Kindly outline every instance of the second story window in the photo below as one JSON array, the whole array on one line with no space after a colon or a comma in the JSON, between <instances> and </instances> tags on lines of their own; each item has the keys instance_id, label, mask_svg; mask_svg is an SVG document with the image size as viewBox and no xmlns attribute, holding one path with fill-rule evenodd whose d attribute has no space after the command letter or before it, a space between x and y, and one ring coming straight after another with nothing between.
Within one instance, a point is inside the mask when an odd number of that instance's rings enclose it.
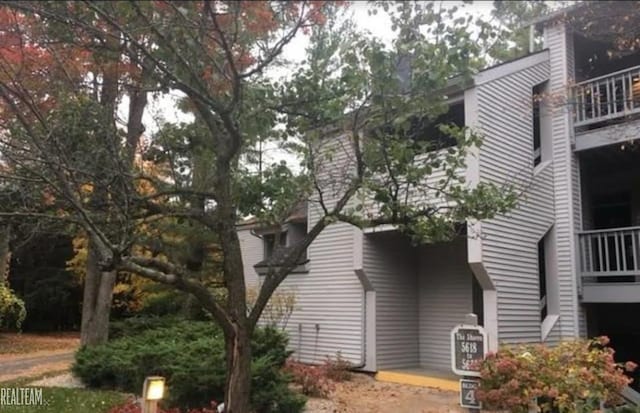
<instances>
[{"instance_id":1,"label":"second story window","mask_svg":"<svg viewBox=\"0 0 640 413\"><path fill-rule=\"evenodd\" d=\"M541 149L541 119L540 115L541 97L541 85L538 85L533 88L532 93L533 129L533 163L534 167L540 164L542 156Z\"/></svg>"},{"instance_id":2,"label":"second story window","mask_svg":"<svg viewBox=\"0 0 640 413\"><path fill-rule=\"evenodd\" d=\"M455 146L457 142L456 138L447 134L442 132L440 128L441 125L451 125L464 128L465 124L464 102L450 104L448 111L442 114L435 119L430 121L426 119L420 120L416 119L410 130L410 138L416 141L428 142L430 150L437 150L449 147Z\"/></svg>"},{"instance_id":3,"label":"second story window","mask_svg":"<svg viewBox=\"0 0 640 413\"><path fill-rule=\"evenodd\" d=\"M433 118L415 115L410 117L406 123L400 127L395 126L390 122L384 125L372 127L367 133L375 138L387 135L396 136L406 139L414 143L419 150L430 152L452 147L457 145L457 140L455 136L441 130L441 126L451 126L460 128L464 128L465 124L465 109L463 101L457 101L449 104L447 111Z\"/></svg>"},{"instance_id":4,"label":"second story window","mask_svg":"<svg viewBox=\"0 0 640 413\"><path fill-rule=\"evenodd\" d=\"M267 259L271 257L277 248L287 247L287 232L285 231L278 234L274 233L268 234L263 235L264 250L264 254L263 258Z\"/></svg>"},{"instance_id":5,"label":"second story window","mask_svg":"<svg viewBox=\"0 0 640 413\"><path fill-rule=\"evenodd\" d=\"M307 232L307 228L306 219L286 222L281 228L267 228L260 230L256 230L256 236L262 237L263 247L263 255L262 260L255 264L254 267L257 273L263 275L267 273L270 269L277 269L286 263L292 251L303 239ZM305 273L309 271L308 264L307 251L305 250L296 262L296 267L290 272L295 273Z\"/></svg>"},{"instance_id":6,"label":"second story window","mask_svg":"<svg viewBox=\"0 0 640 413\"><path fill-rule=\"evenodd\" d=\"M532 113L533 123L532 127L533 149L533 164L534 168L540 164L548 156L545 156L546 145L550 145L547 127L549 124L549 120L546 114L544 103L544 98L547 86L547 82L545 82L532 87Z\"/></svg>"}]
</instances>

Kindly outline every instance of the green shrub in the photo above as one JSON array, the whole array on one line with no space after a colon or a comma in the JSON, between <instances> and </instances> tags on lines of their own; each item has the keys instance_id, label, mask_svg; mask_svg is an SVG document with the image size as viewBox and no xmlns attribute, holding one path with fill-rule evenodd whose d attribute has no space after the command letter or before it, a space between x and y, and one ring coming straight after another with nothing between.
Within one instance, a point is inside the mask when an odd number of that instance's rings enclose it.
<instances>
[{"instance_id":1,"label":"green shrub","mask_svg":"<svg viewBox=\"0 0 640 413\"><path fill-rule=\"evenodd\" d=\"M176 315L188 319L202 321L207 321L211 319L207 312L203 308L198 301L188 294L180 291L173 290L161 285L151 285L146 288L145 293L142 299L141 307L136 315L150 317L159 316L163 317L167 316L172 317Z\"/></svg>"},{"instance_id":2,"label":"green shrub","mask_svg":"<svg viewBox=\"0 0 640 413\"><path fill-rule=\"evenodd\" d=\"M144 331L161 328L170 328L187 321L185 318L177 316L167 316L163 317L155 316L136 316L121 320L111 321L109 325L109 338L112 339L137 335Z\"/></svg>"},{"instance_id":3,"label":"green shrub","mask_svg":"<svg viewBox=\"0 0 640 413\"><path fill-rule=\"evenodd\" d=\"M225 374L224 341L221 331L212 322L176 321L152 321L165 325L147 329L131 334L134 323L145 326L148 321L132 321L119 331L120 337L101 346L81 348L77 353L73 371L88 387L114 389L139 394L145 377L151 375L159 375L167 378L168 394L168 406L195 407L208 406L211 400L221 401L224 395ZM286 350L287 338L281 333L273 329L257 329L252 343L254 358L252 365L252 403L256 413L272 413L279 412L296 413L302 410L305 400L290 390L288 377L281 369L290 353Z\"/></svg>"}]
</instances>

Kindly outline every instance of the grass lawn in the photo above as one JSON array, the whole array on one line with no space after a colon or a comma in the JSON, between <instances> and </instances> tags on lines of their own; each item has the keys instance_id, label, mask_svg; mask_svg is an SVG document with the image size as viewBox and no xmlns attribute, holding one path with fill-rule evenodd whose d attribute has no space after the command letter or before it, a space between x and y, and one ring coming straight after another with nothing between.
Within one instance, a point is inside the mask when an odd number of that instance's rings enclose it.
<instances>
[{"instance_id":1,"label":"grass lawn","mask_svg":"<svg viewBox=\"0 0 640 413\"><path fill-rule=\"evenodd\" d=\"M5 413L106 413L113 407L124 403L130 395L116 392L92 390L73 388L42 387L42 405L26 406L14 406L0 405L0 412ZM24 378L17 380L4 382L0 382L0 389L23 388L26 384L51 375L50 373L36 377Z\"/></svg>"},{"instance_id":2,"label":"grass lawn","mask_svg":"<svg viewBox=\"0 0 640 413\"><path fill-rule=\"evenodd\" d=\"M0 405L0 410L4 413L101 413L105 413L115 406L124 403L128 396L122 393L81 389L61 388L42 388L42 396L43 404L32 406L12 406ZM3 388L5 384L0 384Z\"/></svg>"}]
</instances>

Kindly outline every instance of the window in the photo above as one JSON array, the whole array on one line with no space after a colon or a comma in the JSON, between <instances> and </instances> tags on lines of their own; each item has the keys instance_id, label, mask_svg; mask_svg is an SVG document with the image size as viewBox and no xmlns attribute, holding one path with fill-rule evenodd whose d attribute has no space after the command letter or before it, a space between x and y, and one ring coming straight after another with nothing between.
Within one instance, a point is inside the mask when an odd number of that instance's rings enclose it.
<instances>
[{"instance_id":1,"label":"window","mask_svg":"<svg viewBox=\"0 0 640 413\"><path fill-rule=\"evenodd\" d=\"M276 249L276 236L275 232L270 234L266 234L263 236L264 248L264 259L267 259L271 257ZM285 231L280 233L279 240L279 248L287 246L287 232Z\"/></svg>"},{"instance_id":2,"label":"window","mask_svg":"<svg viewBox=\"0 0 640 413\"><path fill-rule=\"evenodd\" d=\"M391 134L400 136L411 141L421 148L427 151L435 151L457 145L457 139L440 130L440 125L454 125L461 128L465 127L465 111L464 102L455 102L450 104L448 111L438 116L434 119L430 119L425 116L413 116L408 120L408 124L401 127L393 126L391 122L385 125L373 128L367 132L375 139Z\"/></svg>"},{"instance_id":3,"label":"window","mask_svg":"<svg viewBox=\"0 0 640 413\"><path fill-rule=\"evenodd\" d=\"M534 167L540 164L542 160L542 141L541 137L542 131L541 104L542 98L546 83L537 85L533 88L532 93L533 126L533 165Z\"/></svg>"},{"instance_id":4,"label":"window","mask_svg":"<svg viewBox=\"0 0 640 413\"><path fill-rule=\"evenodd\" d=\"M279 267L288 255L288 251L298 243L306 234L307 229L306 220L301 222L289 222L283 225L278 232L278 228L265 229L261 231L257 231L256 235L262 238L263 248L263 259L254 265L256 272L260 275L265 275L270 269ZM309 271L307 251L305 250L297 263L297 265L292 271L292 273L306 273ZM282 250L282 254L277 252Z\"/></svg>"},{"instance_id":5,"label":"window","mask_svg":"<svg viewBox=\"0 0 640 413\"><path fill-rule=\"evenodd\" d=\"M539 281L540 313L540 317L541 321L545 320L548 314L547 286L547 273L546 264L545 247L545 243L546 235L538 243L538 265Z\"/></svg>"},{"instance_id":6,"label":"window","mask_svg":"<svg viewBox=\"0 0 640 413\"><path fill-rule=\"evenodd\" d=\"M552 226L547 233L537 242L537 249L539 300L539 306L538 310L541 323L541 337L544 342L553 329L559 319L559 294L557 268L557 252L555 230Z\"/></svg>"},{"instance_id":7,"label":"window","mask_svg":"<svg viewBox=\"0 0 640 413\"><path fill-rule=\"evenodd\" d=\"M409 130L410 138L418 142L428 142L430 146L429 150L437 150L449 147L455 146L457 142L456 138L444 133L440 129L440 125L454 125L458 127L465 127L465 111L464 102L451 104L447 112L439 116L434 120L430 122L426 119L414 119Z\"/></svg>"},{"instance_id":8,"label":"window","mask_svg":"<svg viewBox=\"0 0 640 413\"><path fill-rule=\"evenodd\" d=\"M478 325L484 326L484 308L483 291L482 287L474 275L472 273L472 310L477 316L478 321Z\"/></svg>"}]
</instances>

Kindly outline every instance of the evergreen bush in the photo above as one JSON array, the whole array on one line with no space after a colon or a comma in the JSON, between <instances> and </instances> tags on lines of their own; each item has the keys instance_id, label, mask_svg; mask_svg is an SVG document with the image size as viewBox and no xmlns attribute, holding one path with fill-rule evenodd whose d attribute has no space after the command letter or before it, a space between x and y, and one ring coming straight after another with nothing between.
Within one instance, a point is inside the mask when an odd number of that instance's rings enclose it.
<instances>
[{"instance_id":1,"label":"evergreen bush","mask_svg":"<svg viewBox=\"0 0 640 413\"><path fill-rule=\"evenodd\" d=\"M163 325L136 332L130 326L136 323L145 327L144 321L138 320L119 330L120 337L100 346L81 348L77 353L73 371L88 387L110 389L134 393L140 393L145 376L158 375L167 378L167 405L187 408L209 406L212 400L221 401L224 395L225 373L224 341L221 330L210 322L182 321L152 321ZM281 332L272 328L256 329L252 343L253 354L252 373L252 404L256 413L301 413L306 399L289 389L289 376L281 370L290 353L286 348L287 338Z\"/></svg>"}]
</instances>

